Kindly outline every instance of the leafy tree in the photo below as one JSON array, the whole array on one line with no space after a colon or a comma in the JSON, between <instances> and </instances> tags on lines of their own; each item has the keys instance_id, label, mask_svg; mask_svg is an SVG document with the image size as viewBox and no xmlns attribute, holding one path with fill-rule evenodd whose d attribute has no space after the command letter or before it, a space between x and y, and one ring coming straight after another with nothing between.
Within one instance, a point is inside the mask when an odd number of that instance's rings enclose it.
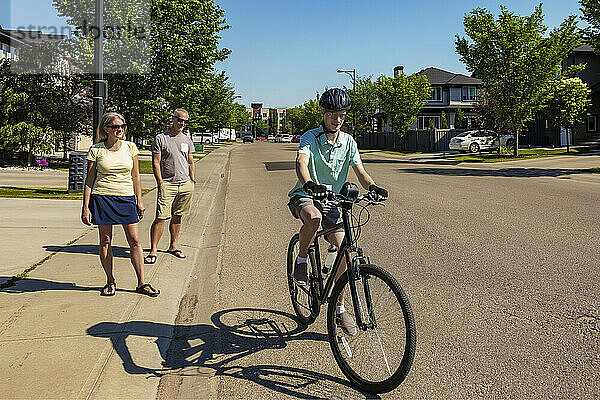
<instances>
[{"instance_id":1,"label":"leafy tree","mask_svg":"<svg viewBox=\"0 0 600 400\"><path fill-rule=\"evenodd\" d=\"M379 101L380 108L391 122L393 132L398 136L403 136L409 128L411 124L415 123L418 113L431 93L431 87L425 75L406 75L402 74L395 77L389 77L382 75L377 79L377 94Z\"/></svg>"},{"instance_id":2,"label":"leafy tree","mask_svg":"<svg viewBox=\"0 0 600 400\"><path fill-rule=\"evenodd\" d=\"M449 126L446 114L443 110L442 112L441 117L441 129L448 129L449 127Z\"/></svg>"},{"instance_id":3,"label":"leafy tree","mask_svg":"<svg viewBox=\"0 0 600 400\"><path fill-rule=\"evenodd\" d=\"M267 135L269 126L268 126L267 122L261 119L261 120L256 121L254 125L255 129L256 136L259 137L259 136L263 137Z\"/></svg>"},{"instance_id":4,"label":"leafy tree","mask_svg":"<svg viewBox=\"0 0 600 400\"><path fill-rule=\"evenodd\" d=\"M459 105L457 105L457 106L454 123L454 128L457 129L463 129L467 126L466 125L463 113Z\"/></svg>"},{"instance_id":5,"label":"leafy tree","mask_svg":"<svg viewBox=\"0 0 600 400\"><path fill-rule=\"evenodd\" d=\"M376 82L372 81L372 76L367 77L357 77L354 89L352 90L346 90L351 98L352 105L347 119L355 118L355 127L358 132L374 132L373 116L376 112L378 104Z\"/></svg>"},{"instance_id":6,"label":"leafy tree","mask_svg":"<svg viewBox=\"0 0 600 400\"><path fill-rule=\"evenodd\" d=\"M504 120L511 131L515 134L516 142L513 155L518 156L518 138L526 123L534 119L537 112L545 106L548 94L549 82L561 74L561 63L576 46L580 44L581 34L577 28L575 16L570 16L546 36L547 28L543 24L543 13L541 3L530 16L517 16L503 7L497 19L486 9L476 8L464 17L465 32L469 39L456 36L456 49L468 70L483 81L483 87L489 99L494 100L494 114L497 120Z\"/></svg>"},{"instance_id":7,"label":"leafy tree","mask_svg":"<svg viewBox=\"0 0 600 400\"><path fill-rule=\"evenodd\" d=\"M300 106L292 108L288 110L288 116L293 125L293 130L292 134L301 134L310 129L315 128L321 124L322 120L322 117L317 100L311 99Z\"/></svg>"},{"instance_id":8,"label":"leafy tree","mask_svg":"<svg viewBox=\"0 0 600 400\"><path fill-rule=\"evenodd\" d=\"M586 38L586 42L590 44L597 52L600 50L600 2L597 0L578 0L581 6L582 18L584 20L589 24L584 30Z\"/></svg>"},{"instance_id":9,"label":"leafy tree","mask_svg":"<svg viewBox=\"0 0 600 400\"><path fill-rule=\"evenodd\" d=\"M547 99L547 107L545 111L551 125L558 127L565 127L567 130L567 152L569 152L569 128L573 134L573 127L584 120L588 108L591 104L589 97L591 91L585 83L579 78L563 78L551 82L552 88L548 91L552 94Z\"/></svg>"}]
</instances>

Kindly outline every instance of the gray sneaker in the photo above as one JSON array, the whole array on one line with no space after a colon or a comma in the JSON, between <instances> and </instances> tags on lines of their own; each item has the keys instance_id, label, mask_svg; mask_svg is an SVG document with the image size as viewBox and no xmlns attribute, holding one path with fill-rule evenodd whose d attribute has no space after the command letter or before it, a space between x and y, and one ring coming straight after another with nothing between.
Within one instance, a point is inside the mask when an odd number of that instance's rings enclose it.
<instances>
[{"instance_id":1,"label":"gray sneaker","mask_svg":"<svg viewBox=\"0 0 600 400\"><path fill-rule=\"evenodd\" d=\"M307 262L302 262L300 263L296 262L293 274L293 278L296 283L300 285L306 285L308 281L308 279Z\"/></svg>"},{"instance_id":2,"label":"gray sneaker","mask_svg":"<svg viewBox=\"0 0 600 400\"><path fill-rule=\"evenodd\" d=\"M336 325L340 327L344 333L348 335L353 336L357 333L357 326L352 316L347 312L345 311L340 314L336 314Z\"/></svg>"}]
</instances>

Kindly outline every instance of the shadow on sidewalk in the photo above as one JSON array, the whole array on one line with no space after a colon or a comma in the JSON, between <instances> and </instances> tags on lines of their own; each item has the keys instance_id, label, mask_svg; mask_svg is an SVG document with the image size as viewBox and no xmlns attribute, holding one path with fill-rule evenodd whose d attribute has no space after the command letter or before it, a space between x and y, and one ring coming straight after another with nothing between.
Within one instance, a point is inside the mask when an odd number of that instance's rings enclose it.
<instances>
[{"instance_id":1,"label":"shadow on sidewalk","mask_svg":"<svg viewBox=\"0 0 600 400\"><path fill-rule=\"evenodd\" d=\"M125 371L130 374L145 374L165 379L196 375L201 376L211 375L232 377L253 382L276 392L300 398L329 398L335 387L339 385L354 389L346 380L323 373L300 368L275 365L261 365L243 366L238 360L264 350L283 349L292 341L306 341L308 351L311 341L327 341L327 334L307 332L305 327L297 323L293 315L281 311L251 308L236 308L217 312L211 316L212 324L182 325L174 325L142 321L131 321L123 323L102 322L87 329L88 335L110 339L116 353L120 356ZM126 342L129 336L134 336L154 338L163 361L161 369L148 368L136 364ZM202 340L202 344L192 345L191 340ZM380 398L372 395L365 394L365 398ZM321 396L317 394L322 388L323 392Z\"/></svg>"},{"instance_id":2,"label":"shadow on sidewalk","mask_svg":"<svg viewBox=\"0 0 600 400\"><path fill-rule=\"evenodd\" d=\"M63 247L64 246L50 245L43 246L45 250L51 252L68 253L83 254L98 255L98 245L79 245L76 244ZM113 253L113 257L120 258L129 258L129 247L116 246L112 246Z\"/></svg>"},{"instance_id":3,"label":"shadow on sidewalk","mask_svg":"<svg viewBox=\"0 0 600 400\"><path fill-rule=\"evenodd\" d=\"M43 291L54 290L66 290L89 291L99 291L102 286L80 286L70 282L58 282L40 279L30 278L22 278L13 285L1 290L4 293L23 293ZM3 281L5 277L0 277L0 281Z\"/></svg>"}]
</instances>

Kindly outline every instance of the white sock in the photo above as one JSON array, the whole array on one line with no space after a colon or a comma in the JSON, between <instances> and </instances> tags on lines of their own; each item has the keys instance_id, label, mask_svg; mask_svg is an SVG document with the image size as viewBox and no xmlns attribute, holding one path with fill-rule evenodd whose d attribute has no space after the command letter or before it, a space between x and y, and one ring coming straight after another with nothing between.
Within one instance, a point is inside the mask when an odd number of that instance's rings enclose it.
<instances>
[{"instance_id":1,"label":"white sock","mask_svg":"<svg viewBox=\"0 0 600 400\"><path fill-rule=\"evenodd\" d=\"M297 256L296 263L304 263L302 262L306 263L308 259L308 256L303 258L304 257Z\"/></svg>"},{"instance_id":2,"label":"white sock","mask_svg":"<svg viewBox=\"0 0 600 400\"><path fill-rule=\"evenodd\" d=\"M342 306L336 306L336 314L338 314L338 315L343 313L346 312L344 305L340 305Z\"/></svg>"}]
</instances>

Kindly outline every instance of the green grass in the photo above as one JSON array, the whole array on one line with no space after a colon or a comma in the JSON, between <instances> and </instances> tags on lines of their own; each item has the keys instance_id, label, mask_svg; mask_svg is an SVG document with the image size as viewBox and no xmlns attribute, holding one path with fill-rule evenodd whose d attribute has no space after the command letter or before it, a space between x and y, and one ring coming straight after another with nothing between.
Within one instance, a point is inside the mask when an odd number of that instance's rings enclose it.
<instances>
[{"instance_id":1,"label":"green grass","mask_svg":"<svg viewBox=\"0 0 600 400\"><path fill-rule=\"evenodd\" d=\"M519 149L519 155L516 159L512 154L494 152L488 153L448 155L445 158L457 161L470 162L480 162L489 163L521 160L551 157L578 154L578 149L570 149L569 153L564 149L549 150L545 149Z\"/></svg>"},{"instance_id":2,"label":"green grass","mask_svg":"<svg viewBox=\"0 0 600 400\"><path fill-rule=\"evenodd\" d=\"M139 173L142 174L153 174L152 160L140 160L138 161L139 169Z\"/></svg>"},{"instance_id":3,"label":"green grass","mask_svg":"<svg viewBox=\"0 0 600 400\"><path fill-rule=\"evenodd\" d=\"M84 195L81 193L68 193L67 188L51 188L29 187L0 187L0 198L26 198L49 199L81 200ZM153 189L142 189L142 196L152 190Z\"/></svg>"},{"instance_id":4,"label":"green grass","mask_svg":"<svg viewBox=\"0 0 600 400\"><path fill-rule=\"evenodd\" d=\"M366 153L379 152L388 154L401 155L421 154L423 154L423 152L402 152L385 150L373 149L361 149L360 152L362 153Z\"/></svg>"}]
</instances>

